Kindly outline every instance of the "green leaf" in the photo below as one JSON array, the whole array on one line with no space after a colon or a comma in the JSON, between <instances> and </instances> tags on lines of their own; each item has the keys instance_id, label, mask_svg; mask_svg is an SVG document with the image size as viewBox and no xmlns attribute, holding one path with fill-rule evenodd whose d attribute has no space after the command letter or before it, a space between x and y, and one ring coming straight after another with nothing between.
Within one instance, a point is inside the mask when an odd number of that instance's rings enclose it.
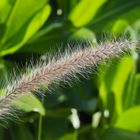
<instances>
[{"instance_id":1,"label":"green leaf","mask_svg":"<svg viewBox=\"0 0 140 140\"><path fill-rule=\"evenodd\" d=\"M136 133L131 132L120 129L112 128L110 128L106 130L101 137L101 140L139 140L140 139L140 135Z\"/></svg>"},{"instance_id":2,"label":"green leaf","mask_svg":"<svg viewBox=\"0 0 140 140\"><path fill-rule=\"evenodd\" d=\"M102 7L100 11L96 16L92 22L88 25L91 29L93 29L97 31L103 31L107 28L104 28L109 24L113 25L112 21L113 22L114 21L120 17L120 18L125 20L126 15L126 13L129 18L127 19L131 19L132 18L136 20L137 19L139 18L133 14L132 15L131 17L130 14L133 9L135 10L138 6L139 8L140 1L138 0L129 1L127 0L118 0L116 1L109 1ZM107 29L107 31L111 29L110 26ZM136 12L139 17L138 13L140 12Z\"/></svg>"},{"instance_id":3,"label":"green leaf","mask_svg":"<svg viewBox=\"0 0 140 140\"><path fill-rule=\"evenodd\" d=\"M81 0L72 10L69 16L69 18L72 22L75 25L73 26L79 27L83 26L90 22L94 17L99 9L107 0Z\"/></svg>"},{"instance_id":4,"label":"green leaf","mask_svg":"<svg viewBox=\"0 0 140 140\"><path fill-rule=\"evenodd\" d=\"M77 30L70 36L70 39L75 40L79 40L77 39L82 40L88 41L87 40L91 41L96 42L96 38L94 32L93 33L90 29L86 28L81 28Z\"/></svg>"},{"instance_id":5,"label":"green leaf","mask_svg":"<svg viewBox=\"0 0 140 140\"><path fill-rule=\"evenodd\" d=\"M1 0L0 3L0 23L4 23L12 7L12 5L13 5L15 0L11 1L12 0Z\"/></svg>"},{"instance_id":6,"label":"green leaf","mask_svg":"<svg viewBox=\"0 0 140 140\"><path fill-rule=\"evenodd\" d=\"M112 33L116 34L114 35L119 34L125 31L125 30L128 26L128 25L127 21L123 20L119 19L121 20L117 20L113 26L112 31Z\"/></svg>"},{"instance_id":7,"label":"green leaf","mask_svg":"<svg viewBox=\"0 0 140 140\"><path fill-rule=\"evenodd\" d=\"M1 59L0 60L0 84L1 82L0 87L1 88L3 89L4 88L3 85L4 87L7 83L7 72L8 74L7 69L5 63L5 61Z\"/></svg>"},{"instance_id":8,"label":"green leaf","mask_svg":"<svg viewBox=\"0 0 140 140\"><path fill-rule=\"evenodd\" d=\"M140 104L140 73L136 75L135 78L134 82L133 95L134 98L133 99L135 104Z\"/></svg>"},{"instance_id":9,"label":"green leaf","mask_svg":"<svg viewBox=\"0 0 140 140\"><path fill-rule=\"evenodd\" d=\"M32 18L31 22L29 22L27 26L24 27L26 28L21 29L22 31L18 34L20 35L14 38L13 39L12 41L8 42L7 46L9 49L1 51L0 54L2 56L10 53L14 53L16 51L25 44L28 39L30 39L30 37L36 33L45 22L49 15L51 10L49 5L47 5L42 9ZM24 31L24 33L22 36L21 32ZM4 47L6 47L5 45ZM16 45L13 45L14 44ZM14 46L11 46L12 45Z\"/></svg>"},{"instance_id":10,"label":"green leaf","mask_svg":"<svg viewBox=\"0 0 140 140\"><path fill-rule=\"evenodd\" d=\"M128 130L139 132L140 130L140 106L136 106L136 107L131 108L126 111L122 114L120 116L117 120L115 125L116 127Z\"/></svg>"},{"instance_id":11,"label":"green leaf","mask_svg":"<svg viewBox=\"0 0 140 140\"><path fill-rule=\"evenodd\" d=\"M23 25L27 23L32 16L37 12L43 8L46 2L46 0L35 0L37 1L31 0L17 0L15 3L9 18L8 19L7 24L6 22L7 28L5 35L4 40L5 41L9 39L17 33L15 32L18 32L21 28L22 30Z\"/></svg>"},{"instance_id":12,"label":"green leaf","mask_svg":"<svg viewBox=\"0 0 140 140\"><path fill-rule=\"evenodd\" d=\"M134 106L135 105L135 101L136 95L134 94L134 90L135 86L134 88L135 80L136 73L137 69L136 71L137 56L136 52L133 52L133 58L132 56L133 62L133 67L130 73L126 84L125 83L125 87L122 100L123 102L123 109L126 110L129 108Z\"/></svg>"},{"instance_id":13,"label":"green leaf","mask_svg":"<svg viewBox=\"0 0 140 140\"><path fill-rule=\"evenodd\" d=\"M71 115L71 111L70 108L58 108L60 109L50 110L46 110L46 115L52 117L57 117L55 118L59 117L63 117L70 116Z\"/></svg>"},{"instance_id":14,"label":"green leaf","mask_svg":"<svg viewBox=\"0 0 140 140\"><path fill-rule=\"evenodd\" d=\"M61 140L77 140L77 133L75 132L76 133L67 134L65 135L58 139Z\"/></svg>"},{"instance_id":15,"label":"green leaf","mask_svg":"<svg viewBox=\"0 0 140 140\"><path fill-rule=\"evenodd\" d=\"M59 47L62 47L62 41L64 43L66 43L67 40L70 35L71 34L69 30L70 27L67 25L69 27L64 27L66 26L61 23L56 23L58 22L51 24L41 30L30 40L29 40L27 44L19 50L20 52L25 51L30 52L41 53L41 54L50 50L50 49L54 49L58 48L59 42L61 45Z\"/></svg>"},{"instance_id":16,"label":"green leaf","mask_svg":"<svg viewBox=\"0 0 140 140\"><path fill-rule=\"evenodd\" d=\"M45 115L45 110L42 104L34 95L30 94L29 94L25 96L24 96L19 99L15 101L13 105L18 109L21 110L28 112L31 112L32 111L40 113L41 115Z\"/></svg>"},{"instance_id":17,"label":"green leaf","mask_svg":"<svg viewBox=\"0 0 140 140\"><path fill-rule=\"evenodd\" d=\"M122 113L123 111L123 104L122 100L125 87L125 85L128 79L129 75L132 70L134 65L134 61L132 57L131 56L127 56L123 58L118 64L114 65L110 65L108 68L106 72L101 80L100 91L100 95L103 101L105 106L111 102L107 99L109 95L110 97L110 93L113 93L114 95L115 109L118 115Z\"/></svg>"}]
</instances>

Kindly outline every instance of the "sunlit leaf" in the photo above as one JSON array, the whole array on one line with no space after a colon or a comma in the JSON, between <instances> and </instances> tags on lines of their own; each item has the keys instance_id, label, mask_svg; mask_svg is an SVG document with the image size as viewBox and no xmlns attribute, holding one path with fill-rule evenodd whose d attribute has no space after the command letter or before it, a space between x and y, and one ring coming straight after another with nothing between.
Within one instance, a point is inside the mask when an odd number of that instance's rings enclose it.
<instances>
[{"instance_id":1,"label":"sunlit leaf","mask_svg":"<svg viewBox=\"0 0 140 140\"><path fill-rule=\"evenodd\" d=\"M123 94L128 77L130 73L133 68L134 62L133 58L130 56L126 56L128 57L124 57L119 63L115 65L111 65L107 70L103 79L102 80L100 88L100 95L106 107L108 103L109 105L109 101L107 99L109 95L110 97L110 93L112 93L114 94L115 110L117 111L117 115L118 114L122 113L123 109L123 104L122 102Z\"/></svg>"},{"instance_id":2,"label":"sunlit leaf","mask_svg":"<svg viewBox=\"0 0 140 140\"><path fill-rule=\"evenodd\" d=\"M92 20L99 9L107 0L81 0L72 10L69 16L69 18L73 23L76 27L80 27L87 24L88 23Z\"/></svg>"},{"instance_id":3,"label":"sunlit leaf","mask_svg":"<svg viewBox=\"0 0 140 140\"><path fill-rule=\"evenodd\" d=\"M38 0L34 1L35 0L17 0L16 3L15 3L11 13L10 14L10 15L6 24L7 25L7 29L5 34L4 41L8 40L9 39L14 35L21 29L22 29L24 25L28 22L29 22L30 19L37 11L42 9L46 2L46 0L40 0L42 1Z\"/></svg>"},{"instance_id":4,"label":"sunlit leaf","mask_svg":"<svg viewBox=\"0 0 140 140\"><path fill-rule=\"evenodd\" d=\"M14 4L15 0L1 0L0 3L0 23L4 23L11 9L13 4Z\"/></svg>"},{"instance_id":5,"label":"sunlit leaf","mask_svg":"<svg viewBox=\"0 0 140 140\"><path fill-rule=\"evenodd\" d=\"M117 20L114 25L112 29L112 33L116 34L123 33L128 26L128 25L127 21L123 20Z\"/></svg>"},{"instance_id":6,"label":"sunlit leaf","mask_svg":"<svg viewBox=\"0 0 140 140\"><path fill-rule=\"evenodd\" d=\"M33 111L36 112L40 113L41 115L45 115L45 110L42 104L34 95L29 94L27 95L22 97L16 101L14 102L14 106L16 106L16 108L17 108L24 111L29 112Z\"/></svg>"},{"instance_id":7,"label":"sunlit leaf","mask_svg":"<svg viewBox=\"0 0 140 140\"><path fill-rule=\"evenodd\" d=\"M96 38L94 32L93 33L90 29L86 28L80 28L80 29L75 31L70 37L70 38L74 40L78 40L79 38L79 40L92 41L95 43L96 42Z\"/></svg>"},{"instance_id":8,"label":"sunlit leaf","mask_svg":"<svg viewBox=\"0 0 140 140\"><path fill-rule=\"evenodd\" d=\"M139 16L138 13L140 12L136 11L138 12L134 12L138 15L137 16L132 13L131 12L131 11L137 9L135 8L139 8L140 4L140 1L138 0L129 1L127 0L119 0L115 1L109 1L102 7L100 12L96 16L89 25L89 27L97 31L108 31L110 30L110 26L106 29L106 27L108 24L111 25L113 25L112 22L114 23L116 20L116 19L120 18L126 20L125 18L127 18L128 21L130 19L137 20Z\"/></svg>"},{"instance_id":9,"label":"sunlit leaf","mask_svg":"<svg viewBox=\"0 0 140 140\"><path fill-rule=\"evenodd\" d=\"M140 130L140 106L136 106L136 107L131 108L126 111L121 115L120 116L117 120L115 125L116 127L128 130L139 132Z\"/></svg>"},{"instance_id":10,"label":"sunlit leaf","mask_svg":"<svg viewBox=\"0 0 140 140\"><path fill-rule=\"evenodd\" d=\"M38 31L38 30L44 23L48 17L50 13L51 10L49 5L47 5L33 17L31 21L26 27L21 30L23 31L24 29L24 33L23 36L20 36L21 34L15 38L10 42L8 42L7 46L10 46L13 47L6 50L1 51L0 54L1 55L5 55L9 53L12 53L19 49L32 35ZM13 42L15 44L17 44L12 46L11 46Z\"/></svg>"}]
</instances>

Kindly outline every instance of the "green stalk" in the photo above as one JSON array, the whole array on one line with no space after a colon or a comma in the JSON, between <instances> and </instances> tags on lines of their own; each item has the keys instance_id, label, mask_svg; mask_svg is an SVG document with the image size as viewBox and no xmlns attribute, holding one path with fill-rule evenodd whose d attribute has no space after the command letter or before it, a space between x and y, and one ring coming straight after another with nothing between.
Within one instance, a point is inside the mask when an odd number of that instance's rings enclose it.
<instances>
[{"instance_id":1,"label":"green stalk","mask_svg":"<svg viewBox=\"0 0 140 140\"><path fill-rule=\"evenodd\" d=\"M40 113L39 117L38 126L38 139L36 140L41 140L42 128L43 117ZM44 101L44 97L42 95L42 101L41 99L42 105Z\"/></svg>"},{"instance_id":2,"label":"green stalk","mask_svg":"<svg viewBox=\"0 0 140 140\"><path fill-rule=\"evenodd\" d=\"M38 140L41 140L42 127L42 115L39 116L38 131Z\"/></svg>"}]
</instances>

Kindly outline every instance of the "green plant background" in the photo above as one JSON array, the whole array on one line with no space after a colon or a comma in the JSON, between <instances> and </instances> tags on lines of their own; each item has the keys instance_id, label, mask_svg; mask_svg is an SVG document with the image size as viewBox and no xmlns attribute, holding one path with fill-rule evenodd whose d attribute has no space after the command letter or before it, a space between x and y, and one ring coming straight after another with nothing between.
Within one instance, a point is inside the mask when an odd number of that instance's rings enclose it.
<instances>
[{"instance_id":1,"label":"green plant background","mask_svg":"<svg viewBox=\"0 0 140 140\"><path fill-rule=\"evenodd\" d=\"M46 92L46 95L43 100L36 96L30 95L23 97L14 103L19 111L19 118L14 117L10 120L5 121L1 120L0 125L0 140L83 140L140 140L139 131L140 133L140 61L138 53L133 50L132 55L126 56L119 60L103 64L94 70L95 72L87 79L80 78L81 83L72 81L72 87L59 85L57 88L50 93ZM0 75L1 83L9 80L9 75L13 68L19 67L19 71L24 71L26 62L28 62L33 59L38 59L39 56L51 50L56 51L60 48L65 48L69 46L67 44L69 41L72 48L76 46L76 44L83 45L88 41L96 43L108 38L107 33L117 37L121 34L125 34L130 38L135 40L135 39L139 38L140 30L140 0L48 0L0 0ZM4 90L2 85L0 90Z\"/></svg>"}]
</instances>

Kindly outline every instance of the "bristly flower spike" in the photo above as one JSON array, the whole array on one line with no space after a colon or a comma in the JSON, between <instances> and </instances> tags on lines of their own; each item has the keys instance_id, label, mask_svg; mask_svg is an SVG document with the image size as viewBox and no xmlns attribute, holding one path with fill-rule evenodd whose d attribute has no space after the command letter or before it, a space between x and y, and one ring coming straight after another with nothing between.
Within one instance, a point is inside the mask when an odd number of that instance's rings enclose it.
<instances>
[{"instance_id":1,"label":"bristly flower spike","mask_svg":"<svg viewBox=\"0 0 140 140\"><path fill-rule=\"evenodd\" d=\"M84 74L86 69L91 71L91 69L90 68L102 61L107 60L113 57L117 57L121 54L131 50L130 49L137 43L126 40L124 41L112 41L108 43L103 43L98 45L97 48L93 48L89 47L82 49L79 48L73 51L68 51L59 57L55 58L55 57L50 60L47 64L42 63L32 68L29 74L25 73L26 74L23 74L18 78L11 84L7 86L5 93L1 95L0 102L0 117L3 117L7 115L12 113L11 108L12 103L18 98L31 92L34 91L38 90L41 86L50 86L54 83L57 83L64 80L68 80L72 77L76 77L76 74Z\"/></svg>"}]
</instances>

